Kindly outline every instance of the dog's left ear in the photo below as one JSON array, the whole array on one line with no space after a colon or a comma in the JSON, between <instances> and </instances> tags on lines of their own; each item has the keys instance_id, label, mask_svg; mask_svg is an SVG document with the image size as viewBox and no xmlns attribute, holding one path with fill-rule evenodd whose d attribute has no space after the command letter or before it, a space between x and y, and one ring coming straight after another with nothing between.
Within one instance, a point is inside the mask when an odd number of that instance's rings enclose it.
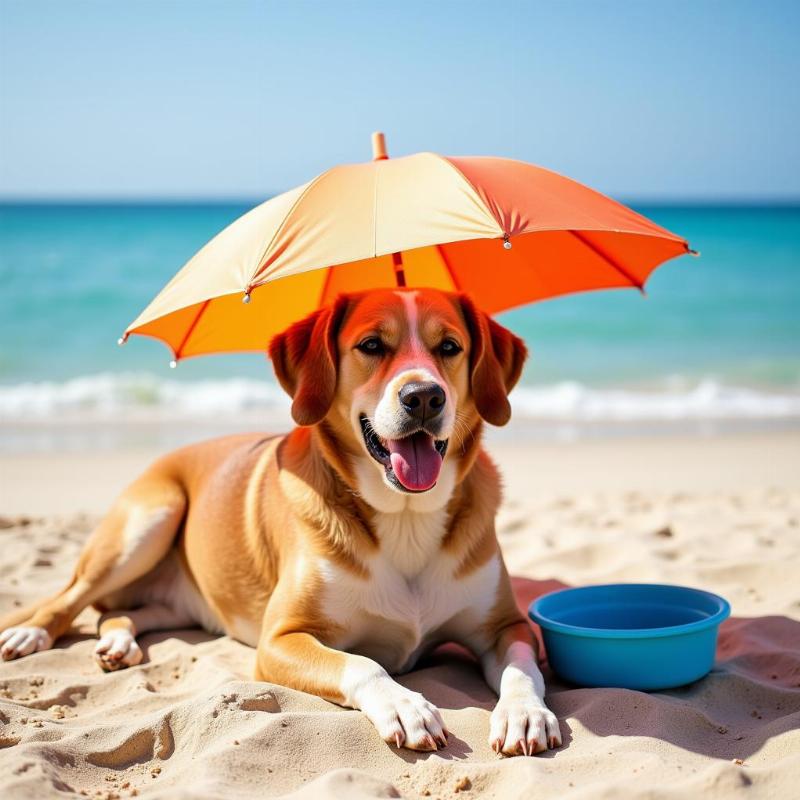
<instances>
[{"instance_id":1,"label":"dog's left ear","mask_svg":"<svg viewBox=\"0 0 800 800\"><path fill-rule=\"evenodd\" d=\"M471 388L477 410L481 417L492 425L503 426L509 421L511 414L508 394L519 380L527 353L527 348L522 340L478 309L468 296L462 294L458 299L471 336L470 369Z\"/></svg>"},{"instance_id":2,"label":"dog's left ear","mask_svg":"<svg viewBox=\"0 0 800 800\"><path fill-rule=\"evenodd\" d=\"M271 340L268 351L277 378L281 385L293 399L291 412L296 424L303 426L310 426L318 423L325 417L333 404L338 376L338 356L337 337L348 306L348 299L341 295L332 305L314 312Z\"/></svg>"}]
</instances>

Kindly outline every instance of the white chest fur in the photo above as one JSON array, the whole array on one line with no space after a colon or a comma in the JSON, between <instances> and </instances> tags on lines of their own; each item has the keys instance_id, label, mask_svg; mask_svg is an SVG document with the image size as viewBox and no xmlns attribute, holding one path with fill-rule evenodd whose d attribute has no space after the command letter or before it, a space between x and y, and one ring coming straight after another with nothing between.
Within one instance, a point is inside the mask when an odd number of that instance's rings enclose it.
<instances>
[{"instance_id":1,"label":"white chest fur","mask_svg":"<svg viewBox=\"0 0 800 800\"><path fill-rule=\"evenodd\" d=\"M380 545L379 551L367 561L369 577L358 577L327 560L320 561L317 565L323 579L322 613L342 628L343 634L334 646L373 657L391 672L409 668L426 647L450 639L467 641L470 632L485 620L495 601L500 572L499 558L495 557L467 576L455 578L459 559L441 549L447 518L445 508L425 513L408 510L376 515L375 528Z\"/></svg>"}]
</instances>

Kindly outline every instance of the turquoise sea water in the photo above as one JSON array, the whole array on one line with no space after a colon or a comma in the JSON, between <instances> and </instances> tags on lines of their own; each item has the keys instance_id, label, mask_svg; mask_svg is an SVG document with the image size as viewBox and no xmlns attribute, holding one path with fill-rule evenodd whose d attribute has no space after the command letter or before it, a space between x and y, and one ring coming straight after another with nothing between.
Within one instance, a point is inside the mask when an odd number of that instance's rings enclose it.
<instances>
[{"instance_id":1,"label":"turquoise sea water","mask_svg":"<svg viewBox=\"0 0 800 800\"><path fill-rule=\"evenodd\" d=\"M575 392L628 392L693 392L698 386L755 390L758 395L800 396L800 207L641 206L636 209L685 238L702 254L700 258L683 257L661 266L649 282L645 299L633 290L587 293L534 304L502 315L501 320L526 339L533 353L523 379L537 403L564 403L565 389L575 403ZM170 371L168 350L157 343L135 337L122 349L115 343L121 332L178 269L207 240L250 207L246 204L8 204L0 205L0 410L20 414L47 382L51 395L78 379L102 375L106 384L124 374L130 397L156 403L160 381L173 385L215 379L216 392L229 379L270 380L271 372L262 356L218 356L189 360ZM138 375L139 389L130 389L133 374Z\"/></svg>"}]
</instances>

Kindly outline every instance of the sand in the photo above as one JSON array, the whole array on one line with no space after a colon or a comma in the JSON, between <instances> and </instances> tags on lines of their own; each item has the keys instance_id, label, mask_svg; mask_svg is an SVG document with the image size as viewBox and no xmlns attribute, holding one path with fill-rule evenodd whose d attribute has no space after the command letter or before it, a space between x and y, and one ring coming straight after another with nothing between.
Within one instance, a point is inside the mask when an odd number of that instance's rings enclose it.
<instances>
[{"instance_id":1,"label":"sand","mask_svg":"<svg viewBox=\"0 0 800 800\"><path fill-rule=\"evenodd\" d=\"M545 667L549 703L563 724L564 747L535 758L500 758L487 745L489 713L495 699L472 662L454 653L440 653L400 681L438 704L453 735L447 750L425 755L384 745L363 715L289 689L251 680L253 650L236 642L192 630L142 636L146 662L125 672L103 675L91 660L94 611L83 612L75 633L55 649L0 666L0 794L3 798L130 797L248 798L282 796L313 799L390 797L489 798L735 797L796 798L800 779L800 436L785 433L714 438L615 440L539 445L499 441L493 446L507 477L507 497L497 527L521 606L540 593L559 586L619 580L676 582L720 592L732 602L733 616L722 628L715 669L707 678L678 690L650 693L613 689L584 689L565 685ZM60 588L94 520L117 490L153 453L0 456L0 613Z\"/></svg>"}]
</instances>

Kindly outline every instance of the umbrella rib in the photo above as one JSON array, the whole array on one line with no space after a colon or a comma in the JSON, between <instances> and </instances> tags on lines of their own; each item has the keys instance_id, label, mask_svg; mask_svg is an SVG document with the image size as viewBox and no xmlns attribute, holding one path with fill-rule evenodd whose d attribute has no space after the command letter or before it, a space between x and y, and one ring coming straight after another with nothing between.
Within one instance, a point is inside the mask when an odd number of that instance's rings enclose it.
<instances>
[{"instance_id":1,"label":"umbrella rib","mask_svg":"<svg viewBox=\"0 0 800 800\"><path fill-rule=\"evenodd\" d=\"M480 206L497 225L502 235L506 234L511 232L505 230L505 225L503 221L498 219L489 207L474 184L466 176L459 167L452 163L448 157L435 153L430 154L447 164L461 179L468 188L472 190Z\"/></svg>"},{"instance_id":2,"label":"umbrella rib","mask_svg":"<svg viewBox=\"0 0 800 800\"><path fill-rule=\"evenodd\" d=\"M195 329L201 318L205 312L210 302L211 299L204 301L200 309L188 329L175 353L175 358L176 360L180 359L182 351Z\"/></svg>"},{"instance_id":3,"label":"umbrella rib","mask_svg":"<svg viewBox=\"0 0 800 800\"><path fill-rule=\"evenodd\" d=\"M628 281L633 286L638 289L643 294L645 294L643 283L606 253L599 247L592 242L585 236L577 231L573 230L567 230L570 234L599 257L612 267Z\"/></svg>"},{"instance_id":4,"label":"umbrella rib","mask_svg":"<svg viewBox=\"0 0 800 800\"><path fill-rule=\"evenodd\" d=\"M333 267L328 265L326 274L324 279L319 301L320 306L325 300L325 296L328 290L329 286L331 280Z\"/></svg>"},{"instance_id":5,"label":"umbrella rib","mask_svg":"<svg viewBox=\"0 0 800 800\"><path fill-rule=\"evenodd\" d=\"M441 245L437 244L436 248L445 267L453 282L455 289L460 292L462 289L459 282Z\"/></svg>"},{"instance_id":6,"label":"umbrella rib","mask_svg":"<svg viewBox=\"0 0 800 800\"><path fill-rule=\"evenodd\" d=\"M255 279L257 278L264 268L266 258L274 244L287 225L289 219L294 212L312 188L325 176L333 170L327 170L315 177L308 183L287 212L274 232L270 240L263 251L257 262L257 266L248 283L248 288L253 287Z\"/></svg>"}]
</instances>

